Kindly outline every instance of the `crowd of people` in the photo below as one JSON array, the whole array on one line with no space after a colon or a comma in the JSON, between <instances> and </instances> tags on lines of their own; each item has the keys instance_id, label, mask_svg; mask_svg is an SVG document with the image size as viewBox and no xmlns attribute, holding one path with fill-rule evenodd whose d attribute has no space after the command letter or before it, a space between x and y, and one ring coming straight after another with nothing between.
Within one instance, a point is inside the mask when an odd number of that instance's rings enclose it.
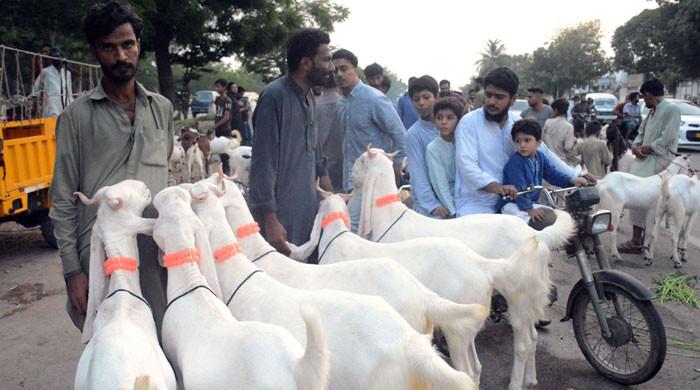
<instances>
[{"instance_id":1,"label":"crowd of people","mask_svg":"<svg viewBox=\"0 0 700 390\"><path fill-rule=\"evenodd\" d=\"M252 116L254 135L245 127L245 104L240 104L241 88L223 79L215 83L218 92L215 133L228 137L233 128L241 129L244 142L252 142L249 206L267 241L282 253L289 253L288 241L299 246L308 240L318 208L317 188L353 193L349 205L353 230L359 223L361 188L353 187L352 164L370 145L392 153L396 182L403 180L403 162L407 157L414 211L439 219L498 212L517 215L538 229L550 221L554 213L537 203L537 194L516 199L517 191L546 180L555 185L582 185L605 174L622 152L630 131L619 132L614 124L607 127L607 142L600 139L602 125L594 120L585 125L586 138L578 141L567 117L590 108L562 98L546 105L542 88L528 88L528 108L518 117L511 111L520 85L518 76L509 68L498 68L488 73L467 96L451 89L449 82L426 75L410 79L408 92L394 105L385 93L391 85L376 62L363 69L367 82L361 80L358 57L348 49L331 50L329 34L317 29L302 29L290 38L287 48L287 73L263 88ZM154 195L168 185L168 164L174 137L172 104L162 96L147 90L135 80L141 44L142 20L129 7L116 0L94 6L86 17L84 28L92 54L100 64L104 74L96 88L72 102L59 117L56 131L57 153L51 196L51 214L68 288L68 310L77 326L81 326L86 310L91 229L96 212L79 204L73 194L78 190L91 197L98 189L128 179L142 180ZM637 158L631 172L644 177L658 173L671 152L677 148L679 110L663 99L663 84L657 79L647 81L622 109L622 129L632 129L639 120L638 101L641 95L650 111L632 142L632 151ZM139 236L143 295L152 306L157 325L165 308L165 285L158 250L151 238ZM591 174L583 174L572 166L580 159ZM639 246L638 226L637 222L631 247ZM155 210L149 206L143 216L155 217Z\"/></svg>"}]
</instances>

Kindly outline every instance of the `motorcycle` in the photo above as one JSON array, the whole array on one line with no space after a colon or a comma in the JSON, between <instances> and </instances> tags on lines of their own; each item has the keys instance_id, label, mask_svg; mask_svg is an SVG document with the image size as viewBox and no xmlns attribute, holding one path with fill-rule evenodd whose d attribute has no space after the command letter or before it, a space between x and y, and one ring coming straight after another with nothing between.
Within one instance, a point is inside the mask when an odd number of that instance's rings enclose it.
<instances>
[{"instance_id":1,"label":"motorcycle","mask_svg":"<svg viewBox=\"0 0 700 390\"><path fill-rule=\"evenodd\" d=\"M640 384L653 378L663 365L666 354L666 338L664 325L653 303L655 295L638 280L626 273L611 268L601 242L600 234L608 231L612 214L607 210L593 211L593 206L599 203L598 190L593 186L564 188L555 190L540 186L533 186L517 194L521 196L540 190L551 207L563 209L571 214L577 224L576 234L570 240L566 248L567 257L576 259L582 277L571 290L566 307L566 314L562 322L571 320L576 340L586 360L603 376L615 382L626 385ZM600 270L592 271L589 261L589 253L595 257Z\"/></svg>"}]
</instances>

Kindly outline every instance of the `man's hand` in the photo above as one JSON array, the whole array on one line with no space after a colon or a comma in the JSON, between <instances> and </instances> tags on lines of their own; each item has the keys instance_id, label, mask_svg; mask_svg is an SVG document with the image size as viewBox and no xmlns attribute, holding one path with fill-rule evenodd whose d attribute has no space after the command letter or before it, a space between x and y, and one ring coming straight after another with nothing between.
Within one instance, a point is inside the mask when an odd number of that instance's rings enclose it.
<instances>
[{"instance_id":1,"label":"man's hand","mask_svg":"<svg viewBox=\"0 0 700 390\"><path fill-rule=\"evenodd\" d=\"M511 185L502 185L496 182L493 182L480 189L481 190L487 192L492 193L501 197L508 197L514 200L517 196L517 190L515 186Z\"/></svg>"},{"instance_id":2,"label":"man's hand","mask_svg":"<svg viewBox=\"0 0 700 390\"><path fill-rule=\"evenodd\" d=\"M578 187L585 186L588 184L588 180L587 178L582 176L579 176L572 179L571 179L570 183L573 185Z\"/></svg>"},{"instance_id":3,"label":"man's hand","mask_svg":"<svg viewBox=\"0 0 700 390\"><path fill-rule=\"evenodd\" d=\"M443 219L449 218L450 214L450 213L448 209L442 206L440 206L436 208L431 212L432 215L437 216Z\"/></svg>"},{"instance_id":4,"label":"man's hand","mask_svg":"<svg viewBox=\"0 0 700 390\"><path fill-rule=\"evenodd\" d=\"M277 251L286 255L290 254L291 251L287 244L287 235L286 230L277 219L276 213L270 213L265 216L265 232L267 240Z\"/></svg>"},{"instance_id":5,"label":"man's hand","mask_svg":"<svg viewBox=\"0 0 700 390\"><path fill-rule=\"evenodd\" d=\"M82 315L86 315L87 307L88 283L88 279L87 274L83 272L79 272L68 277L67 282L67 295L72 306Z\"/></svg>"},{"instance_id":6,"label":"man's hand","mask_svg":"<svg viewBox=\"0 0 700 390\"><path fill-rule=\"evenodd\" d=\"M638 146L640 147L636 147L632 148L632 153L638 158L643 159L645 158L653 152L653 149L649 146Z\"/></svg>"},{"instance_id":7,"label":"man's hand","mask_svg":"<svg viewBox=\"0 0 700 390\"><path fill-rule=\"evenodd\" d=\"M529 215L532 220L537 221L541 221L544 216L544 209L540 208L534 208L527 210L527 212L528 216Z\"/></svg>"}]
</instances>

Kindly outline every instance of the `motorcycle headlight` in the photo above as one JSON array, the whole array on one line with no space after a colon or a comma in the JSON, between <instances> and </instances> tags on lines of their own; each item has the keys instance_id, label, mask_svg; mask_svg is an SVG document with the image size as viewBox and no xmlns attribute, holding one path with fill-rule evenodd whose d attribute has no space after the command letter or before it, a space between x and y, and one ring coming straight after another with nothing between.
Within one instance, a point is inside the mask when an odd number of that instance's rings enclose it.
<instances>
[{"instance_id":1,"label":"motorcycle headlight","mask_svg":"<svg viewBox=\"0 0 700 390\"><path fill-rule=\"evenodd\" d=\"M599 210L588 217L586 225L587 233L591 235L596 235L608 231L609 225L611 221L611 212L607 210Z\"/></svg>"}]
</instances>

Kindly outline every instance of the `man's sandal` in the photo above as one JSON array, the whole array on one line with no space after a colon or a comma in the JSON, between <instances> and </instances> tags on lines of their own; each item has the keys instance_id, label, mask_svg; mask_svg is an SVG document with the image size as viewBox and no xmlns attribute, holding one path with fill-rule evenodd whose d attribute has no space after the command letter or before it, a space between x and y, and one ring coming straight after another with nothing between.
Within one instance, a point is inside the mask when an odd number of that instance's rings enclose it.
<instances>
[{"instance_id":1,"label":"man's sandal","mask_svg":"<svg viewBox=\"0 0 700 390\"><path fill-rule=\"evenodd\" d=\"M635 244L632 240L625 242L618 246L618 252L622 253L631 254L641 254L642 252L642 246L640 245Z\"/></svg>"}]
</instances>

